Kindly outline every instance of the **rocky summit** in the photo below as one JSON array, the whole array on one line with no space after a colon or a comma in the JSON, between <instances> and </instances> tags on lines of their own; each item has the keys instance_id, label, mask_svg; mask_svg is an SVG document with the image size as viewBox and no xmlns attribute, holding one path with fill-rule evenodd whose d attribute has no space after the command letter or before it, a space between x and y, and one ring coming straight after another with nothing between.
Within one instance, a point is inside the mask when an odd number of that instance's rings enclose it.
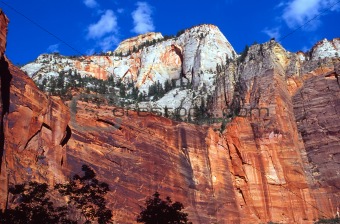
<instances>
[{"instance_id":1,"label":"rocky summit","mask_svg":"<svg viewBox=\"0 0 340 224\"><path fill-rule=\"evenodd\" d=\"M2 210L7 206L9 194L9 186L27 181L36 181L52 185L63 182L78 172L83 163L93 168L101 181L108 183L111 189L107 196L108 206L112 211L114 221L118 223L134 223L146 198L157 191L183 203L191 223L312 223L322 217L331 218L336 215L340 199L340 81L340 39L319 41L310 51L293 53L286 50L274 40L248 47L241 54L237 54L224 35L213 25L200 25L181 31L175 36L164 37L159 33L150 33L123 41L116 50L90 56L64 56L57 54L42 54L34 61L20 68L13 65L4 54L5 50L8 18L1 12L0 19L1 118L0 135L1 139L0 202Z\"/></svg>"}]
</instances>

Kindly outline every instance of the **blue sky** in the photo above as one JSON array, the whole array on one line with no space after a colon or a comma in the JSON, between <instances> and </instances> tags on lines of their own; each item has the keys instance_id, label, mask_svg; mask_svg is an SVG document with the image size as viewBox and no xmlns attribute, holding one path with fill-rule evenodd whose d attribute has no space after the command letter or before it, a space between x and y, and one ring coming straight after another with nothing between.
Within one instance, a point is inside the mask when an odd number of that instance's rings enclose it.
<instances>
[{"instance_id":1,"label":"blue sky","mask_svg":"<svg viewBox=\"0 0 340 224\"><path fill-rule=\"evenodd\" d=\"M90 54L96 52L114 50L119 42L127 38L143 33L153 31L160 32L164 35L176 34L180 30L199 24L206 23L217 25L233 46L237 52L241 52L246 44L267 42L272 36L279 39L305 23L309 20L313 19L308 25L281 41L282 45L289 51L307 50L319 40L324 38L331 39L340 36L339 24L340 20L340 0L297 0L279 1L271 0L253 1L231 0L198 1L182 0L163 1L155 0L138 1L126 0L122 1L116 0L60 0L56 1L36 0L27 1L17 0L0 0L0 6L10 19L7 48L6 55L15 63L23 64L34 60L39 54L57 51L64 55ZM33 24L31 20L48 31L44 31ZM23 13L30 21L16 12ZM48 32L55 35L61 39L51 36ZM67 46L65 42L73 48Z\"/></svg>"}]
</instances>

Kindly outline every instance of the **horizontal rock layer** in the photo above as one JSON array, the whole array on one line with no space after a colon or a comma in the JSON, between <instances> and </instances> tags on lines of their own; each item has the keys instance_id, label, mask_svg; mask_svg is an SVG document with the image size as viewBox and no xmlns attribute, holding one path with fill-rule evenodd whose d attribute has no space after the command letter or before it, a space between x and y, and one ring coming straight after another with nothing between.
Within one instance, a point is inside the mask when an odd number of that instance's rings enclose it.
<instances>
[{"instance_id":1,"label":"horizontal rock layer","mask_svg":"<svg viewBox=\"0 0 340 224\"><path fill-rule=\"evenodd\" d=\"M132 112L112 107L84 102L77 95L65 105L55 97L48 97L38 89L30 78L3 57L0 62L1 76L1 129L2 155L0 176L1 208L5 208L8 185L30 180L34 180L51 184L58 183L79 172L82 164L87 164L95 170L100 180L109 183L111 190L107 197L109 206L113 211L113 219L119 223L134 223L137 215L146 198L157 191L183 203L192 223L263 223L271 221L286 223L311 223L320 217L331 217L335 215L339 199L339 119L336 115L339 110L339 59L327 57L315 60L305 60L302 53L292 54L273 41L251 47L242 62L226 60L226 56L233 58L233 50L213 25L203 25L186 31L178 39L158 43L119 61L114 58L95 57L98 64L120 64L115 70L119 76L133 79L136 85L143 85L151 81L162 80L160 70L167 68L171 77L176 77L182 72L198 85L209 80L209 72L201 74L220 63L224 67L214 72L215 82L211 81L213 95L210 110L215 114L222 115L225 107L232 109L239 107L243 109L265 108L264 113L233 117L220 132L207 125L200 126L176 122L153 114ZM36 72L44 59L60 60L53 69L59 69L58 64L72 63L67 59L46 55L39 58L40 62L29 69L31 75ZM98 66L88 66L78 60L76 65L100 78L105 78L106 73ZM7 21L2 19L0 27L6 27ZM146 75L138 76L136 71L142 71ZM219 36L221 42L216 41L213 36Z\"/></svg>"}]
</instances>

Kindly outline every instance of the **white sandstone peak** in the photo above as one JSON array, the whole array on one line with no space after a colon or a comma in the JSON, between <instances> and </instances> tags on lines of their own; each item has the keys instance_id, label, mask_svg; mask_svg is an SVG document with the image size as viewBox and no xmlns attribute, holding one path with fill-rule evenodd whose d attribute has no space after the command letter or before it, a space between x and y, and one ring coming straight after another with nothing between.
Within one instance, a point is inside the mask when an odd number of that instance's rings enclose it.
<instances>
[{"instance_id":1,"label":"white sandstone peak","mask_svg":"<svg viewBox=\"0 0 340 224\"><path fill-rule=\"evenodd\" d=\"M121 52L124 54L130 51L133 51L134 48L138 48L139 46L148 42L148 43L152 43L152 41L156 41L162 39L163 39L163 35L160 33L151 32L144 34L133 37L125 40L121 42L114 52Z\"/></svg>"},{"instance_id":2,"label":"white sandstone peak","mask_svg":"<svg viewBox=\"0 0 340 224\"><path fill-rule=\"evenodd\" d=\"M69 57L56 54L42 54L33 62L22 67L37 83L41 83L44 78L53 77L58 73L75 74L75 71L82 76L91 76L100 79L106 79L110 76L114 77L115 81L119 80L126 85L137 87L140 93L148 93L150 86L158 82L163 85L167 80L173 80L179 88L181 83L190 86L190 91L186 89L180 89L170 91L154 103L160 106L169 105L183 105L188 108L198 100L213 94L216 86L217 76L217 68L238 57L232 46L216 25L203 24L179 32L177 36L164 38L161 33L149 33L130 38L121 42L115 51L106 54L87 56L75 56ZM260 70L277 66L284 71L288 65L290 54L280 45L269 42L264 44L251 46L245 60L244 73L248 78L260 73ZM339 51L340 39L335 39L331 41L324 40L320 42L312 49L311 54L313 58L334 57ZM307 60L305 54L297 53L301 62ZM193 95L199 96L197 99Z\"/></svg>"},{"instance_id":3,"label":"white sandstone peak","mask_svg":"<svg viewBox=\"0 0 340 224\"><path fill-rule=\"evenodd\" d=\"M340 55L340 38L336 38L332 40L330 40L324 39L315 44L311 51L311 59L314 60L322 59L328 57L339 57Z\"/></svg>"}]
</instances>

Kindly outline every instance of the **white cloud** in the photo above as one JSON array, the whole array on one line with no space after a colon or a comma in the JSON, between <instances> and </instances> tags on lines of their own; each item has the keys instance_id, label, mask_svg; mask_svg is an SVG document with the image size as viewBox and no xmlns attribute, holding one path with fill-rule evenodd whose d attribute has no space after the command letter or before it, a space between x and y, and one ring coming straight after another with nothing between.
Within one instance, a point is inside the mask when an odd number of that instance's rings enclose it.
<instances>
[{"instance_id":1,"label":"white cloud","mask_svg":"<svg viewBox=\"0 0 340 224\"><path fill-rule=\"evenodd\" d=\"M95 53L95 49L94 48L90 48L92 49L88 49L86 52L86 55L93 55Z\"/></svg>"},{"instance_id":2,"label":"white cloud","mask_svg":"<svg viewBox=\"0 0 340 224\"><path fill-rule=\"evenodd\" d=\"M92 8L98 7L100 5L95 1L97 0L84 0L83 2L87 7Z\"/></svg>"},{"instance_id":3,"label":"white cloud","mask_svg":"<svg viewBox=\"0 0 340 224\"><path fill-rule=\"evenodd\" d=\"M113 11L111 10L106 10L102 15L100 19L96 23L89 25L88 30L87 38L90 39L95 39L96 41L96 47L100 47L102 51L107 52L105 51L112 50L113 46L118 45L119 41L117 37L119 33L118 32L119 26L118 28L117 18ZM93 55L94 50L95 49L91 49L89 50Z\"/></svg>"},{"instance_id":4,"label":"white cloud","mask_svg":"<svg viewBox=\"0 0 340 224\"><path fill-rule=\"evenodd\" d=\"M287 4L285 2L281 2L274 8L280 8L285 6Z\"/></svg>"},{"instance_id":5,"label":"white cloud","mask_svg":"<svg viewBox=\"0 0 340 224\"><path fill-rule=\"evenodd\" d=\"M325 10L329 9L332 11L339 9L338 5L334 6L338 0L292 0L285 6L282 17L286 23L289 28L296 28L305 24L309 20L313 19ZM315 29L320 24L320 20L316 19L310 24L309 29Z\"/></svg>"},{"instance_id":6,"label":"white cloud","mask_svg":"<svg viewBox=\"0 0 340 224\"><path fill-rule=\"evenodd\" d=\"M88 28L88 32L87 37L91 39L101 38L102 37L107 34L112 33L117 33L118 31L118 29L117 18L112 10L106 10L104 14L103 14L98 22L90 25Z\"/></svg>"},{"instance_id":7,"label":"white cloud","mask_svg":"<svg viewBox=\"0 0 340 224\"><path fill-rule=\"evenodd\" d=\"M107 52L109 50L113 50L113 46L117 45L119 42L118 38L117 37L112 35L113 36L108 36L103 39L102 40L98 42L98 44L101 48L103 52Z\"/></svg>"},{"instance_id":8,"label":"white cloud","mask_svg":"<svg viewBox=\"0 0 340 224\"><path fill-rule=\"evenodd\" d=\"M117 12L120 14L124 13L125 10L123 8L119 8L118 10L117 8Z\"/></svg>"},{"instance_id":9,"label":"white cloud","mask_svg":"<svg viewBox=\"0 0 340 224\"><path fill-rule=\"evenodd\" d=\"M152 11L152 10L148 3L144 2L137 2L137 8L136 10L132 12L133 24L134 22L134 29L133 27L132 31L138 34L141 34L149 32L156 30L155 29L152 18L151 19Z\"/></svg>"},{"instance_id":10,"label":"white cloud","mask_svg":"<svg viewBox=\"0 0 340 224\"><path fill-rule=\"evenodd\" d=\"M302 49L303 52L305 52L309 51L310 48L306 46L303 46Z\"/></svg>"},{"instance_id":11,"label":"white cloud","mask_svg":"<svg viewBox=\"0 0 340 224\"><path fill-rule=\"evenodd\" d=\"M269 28L265 28L262 32L266 34L271 38L276 38L274 39L279 40L281 36L280 32L280 28L278 27L270 29Z\"/></svg>"},{"instance_id":12,"label":"white cloud","mask_svg":"<svg viewBox=\"0 0 340 224\"><path fill-rule=\"evenodd\" d=\"M52 44L54 45L50 45L47 49L48 52L50 53L59 52L59 45L61 44Z\"/></svg>"}]
</instances>

